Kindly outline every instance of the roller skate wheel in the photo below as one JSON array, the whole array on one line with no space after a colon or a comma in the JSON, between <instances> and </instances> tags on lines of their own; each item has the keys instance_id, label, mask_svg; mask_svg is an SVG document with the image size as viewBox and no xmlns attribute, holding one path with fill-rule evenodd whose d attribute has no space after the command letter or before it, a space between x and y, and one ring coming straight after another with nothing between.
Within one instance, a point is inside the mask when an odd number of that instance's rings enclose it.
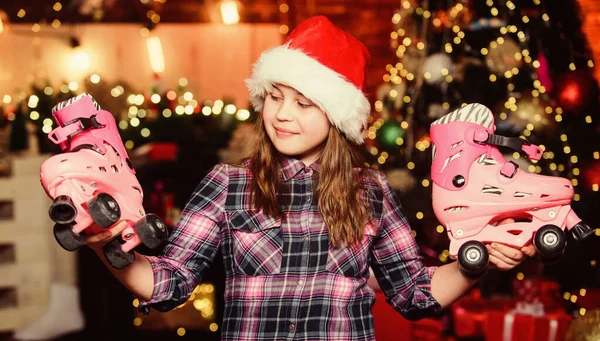
<instances>
[{"instance_id":1,"label":"roller skate wheel","mask_svg":"<svg viewBox=\"0 0 600 341\"><path fill-rule=\"evenodd\" d=\"M54 236L59 245L64 249L71 252L76 251L80 247L86 244L87 239L84 234L77 234L73 229L73 224L55 224L53 231Z\"/></svg>"},{"instance_id":2,"label":"roller skate wheel","mask_svg":"<svg viewBox=\"0 0 600 341\"><path fill-rule=\"evenodd\" d=\"M477 249L471 249L467 251L466 258L471 262L477 262L480 258L481 260L481 252Z\"/></svg>"},{"instance_id":3,"label":"roller skate wheel","mask_svg":"<svg viewBox=\"0 0 600 341\"><path fill-rule=\"evenodd\" d=\"M553 225L544 225L535 233L533 243L536 249L538 258L545 263L551 264L559 261L565 251L566 243L566 238L564 232L560 227Z\"/></svg>"},{"instance_id":4,"label":"roller skate wheel","mask_svg":"<svg viewBox=\"0 0 600 341\"><path fill-rule=\"evenodd\" d=\"M457 254L458 258L459 269L463 275L469 278L478 278L484 274L487 270L489 259L489 255L486 246L482 243L478 241L466 241L459 249Z\"/></svg>"},{"instance_id":5,"label":"roller skate wheel","mask_svg":"<svg viewBox=\"0 0 600 341\"><path fill-rule=\"evenodd\" d=\"M548 234L544 234L542 239L543 239L544 244L548 246L553 246L557 244L559 240L557 236L556 235L551 233L546 233Z\"/></svg>"},{"instance_id":6,"label":"roller skate wheel","mask_svg":"<svg viewBox=\"0 0 600 341\"><path fill-rule=\"evenodd\" d=\"M463 230L460 230L460 229L456 231L456 235L460 237L461 236L463 235Z\"/></svg>"},{"instance_id":7,"label":"roller skate wheel","mask_svg":"<svg viewBox=\"0 0 600 341\"><path fill-rule=\"evenodd\" d=\"M557 215L556 214L554 211L550 211L549 213L549 217L552 218L553 218Z\"/></svg>"},{"instance_id":8,"label":"roller skate wheel","mask_svg":"<svg viewBox=\"0 0 600 341\"><path fill-rule=\"evenodd\" d=\"M114 209L116 206L117 205L115 201L113 200L108 200L107 203L110 208Z\"/></svg>"},{"instance_id":9,"label":"roller skate wheel","mask_svg":"<svg viewBox=\"0 0 600 341\"><path fill-rule=\"evenodd\" d=\"M103 245L103 252L106 259L112 267L118 269L122 269L126 267L130 264L135 260L135 255L133 251L127 252L123 251L121 247L121 242L118 237Z\"/></svg>"},{"instance_id":10,"label":"roller skate wheel","mask_svg":"<svg viewBox=\"0 0 600 341\"><path fill-rule=\"evenodd\" d=\"M151 249L155 249L161 246L165 242L168 237L168 233L166 225L162 221L159 217L153 214L148 214L136 222L134 228L136 232L143 244L147 247Z\"/></svg>"},{"instance_id":11,"label":"roller skate wheel","mask_svg":"<svg viewBox=\"0 0 600 341\"><path fill-rule=\"evenodd\" d=\"M89 201L88 202L88 210L91 216L95 223L103 228L107 228L111 226L116 223L119 219L121 215L120 208L117 201L110 195L106 193L100 193Z\"/></svg>"}]
</instances>

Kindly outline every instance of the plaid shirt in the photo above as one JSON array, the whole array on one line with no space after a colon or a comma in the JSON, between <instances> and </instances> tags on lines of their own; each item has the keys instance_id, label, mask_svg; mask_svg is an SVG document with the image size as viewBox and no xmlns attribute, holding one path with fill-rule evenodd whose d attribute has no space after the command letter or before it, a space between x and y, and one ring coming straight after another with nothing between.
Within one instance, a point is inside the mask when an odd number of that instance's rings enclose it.
<instances>
[{"instance_id":1,"label":"plaid shirt","mask_svg":"<svg viewBox=\"0 0 600 341\"><path fill-rule=\"evenodd\" d=\"M330 246L327 229L319 213L313 190L318 180L318 162L307 167L301 162L291 158L281 160L281 175L286 190L278 196L286 219L274 219L251 207L250 183L251 175L248 169L219 164L204 178L189 200L164 250L159 257L148 257L153 268L155 288L151 299L140 303L140 311L147 314L151 306L160 311L167 311L185 302L210 265L219 247L222 251L226 273L224 318L222 328L222 340L374 340L374 325L371 309L374 302L374 290L367 285L369 265L392 307L410 319L419 319L439 312L441 307L431 294L430 285L435 268L424 267L418 248L396 196L381 173L373 172L383 191L374 180L365 184L374 210L374 223L366 225L362 246L335 249Z\"/></svg>"}]
</instances>

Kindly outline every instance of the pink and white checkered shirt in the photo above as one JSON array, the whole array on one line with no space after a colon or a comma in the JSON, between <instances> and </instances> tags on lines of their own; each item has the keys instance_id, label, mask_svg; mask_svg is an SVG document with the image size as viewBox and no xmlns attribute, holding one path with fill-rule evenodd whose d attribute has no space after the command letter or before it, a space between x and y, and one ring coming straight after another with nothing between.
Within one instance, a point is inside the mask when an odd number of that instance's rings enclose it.
<instances>
[{"instance_id":1,"label":"pink and white checkered shirt","mask_svg":"<svg viewBox=\"0 0 600 341\"><path fill-rule=\"evenodd\" d=\"M185 302L209 267L218 249L222 251L226 273L224 318L222 326L222 340L374 340L374 324L371 310L374 300L374 292L367 284L370 265L390 305L409 319L419 319L439 312L441 307L431 294L430 285L435 268L425 267L407 221L395 194L381 173L373 171L373 179L365 184L374 215L373 223L367 224L361 247L331 248L327 229L319 213L313 190L318 182L318 162L306 167L301 161L284 157L280 162L284 190L278 195L285 219L274 219L252 208L250 186L252 175L247 168L221 164L215 166L194 191L164 249L158 257L147 256L153 268L155 285L151 299L140 303L140 311L148 313L151 306L160 311L167 311Z\"/></svg>"}]
</instances>

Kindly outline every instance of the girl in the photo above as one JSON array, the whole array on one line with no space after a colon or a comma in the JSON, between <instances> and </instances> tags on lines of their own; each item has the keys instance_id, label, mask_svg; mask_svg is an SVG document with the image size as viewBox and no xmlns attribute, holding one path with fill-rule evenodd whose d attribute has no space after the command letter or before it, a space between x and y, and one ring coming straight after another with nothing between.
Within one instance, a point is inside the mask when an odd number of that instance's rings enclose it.
<instances>
[{"instance_id":1,"label":"girl","mask_svg":"<svg viewBox=\"0 0 600 341\"><path fill-rule=\"evenodd\" d=\"M406 218L394 193L381 173L362 168L355 149L363 140L362 135L371 107L364 94L366 69L370 57L364 45L336 27L324 17L314 17L301 24L283 45L264 53L255 65L251 79L247 81L252 104L261 114L256 124L257 144L252 155L239 166L219 164L204 178L191 197L167 245L158 257L137 255L135 262L122 270L108 269L141 300L140 309L147 314L151 307L161 311L168 311L185 302L210 265L218 249L222 250L226 272L225 303L222 340L375 340L371 309L375 293L367 284L370 266L390 305L409 319L419 319L437 313L465 293L476 282L461 275L456 262L436 268L427 268L423 264ZM510 269L535 252L531 246L519 251L502 245L491 250L491 262L500 269ZM89 245L103 258L101 246L122 231L124 224L119 224L104 234L90 238Z\"/></svg>"}]
</instances>

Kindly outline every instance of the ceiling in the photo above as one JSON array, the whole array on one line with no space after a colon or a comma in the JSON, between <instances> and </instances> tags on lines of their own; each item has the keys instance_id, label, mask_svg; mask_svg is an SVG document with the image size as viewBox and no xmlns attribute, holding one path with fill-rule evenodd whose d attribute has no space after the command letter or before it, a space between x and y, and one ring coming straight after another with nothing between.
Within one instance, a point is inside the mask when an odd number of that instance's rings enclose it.
<instances>
[{"instance_id":1,"label":"ceiling","mask_svg":"<svg viewBox=\"0 0 600 341\"><path fill-rule=\"evenodd\" d=\"M162 22L210 22L210 10L216 8L222 0L1 0L0 8L6 12L12 22L39 22L44 20L49 21L56 19L66 22L138 22L148 20L147 12L152 10L159 14ZM292 15L316 13L334 16L340 16L347 15L352 9L369 10L374 8L398 8L400 1L395 0L237 0L241 7L240 14L243 22L280 22L283 17ZM280 5L287 3L289 10L285 13L280 12ZM60 3L60 10L56 12L53 8L57 1ZM21 9L25 9L26 15L20 18L18 14ZM94 11L98 7L101 11Z\"/></svg>"},{"instance_id":2,"label":"ceiling","mask_svg":"<svg viewBox=\"0 0 600 341\"><path fill-rule=\"evenodd\" d=\"M12 22L34 22L59 20L64 23L71 22L141 22L149 20L147 13L152 10L159 14L161 22L210 22L208 9L216 4L216 0L206 1L200 0L57 0L1 0L0 8L6 12ZM257 22L277 21L277 15L278 6L275 0L259 0L257 1L244 1L244 21ZM21 9L25 10L25 16L19 18L18 14ZM59 11L54 10L55 3L60 2Z\"/></svg>"},{"instance_id":3,"label":"ceiling","mask_svg":"<svg viewBox=\"0 0 600 341\"><path fill-rule=\"evenodd\" d=\"M11 23L44 23L49 24L58 19L62 25L88 23L137 23L151 28L162 23L201 23L220 22L219 4L224 0L0 0L0 10L5 11ZM373 75L372 79L374 84L378 84L386 64L393 60L394 56L390 49L389 34L394 29L390 19L394 12L400 5L401 0L237 0L240 7L240 22L245 23L272 23L289 26L290 31L308 17L319 14L328 16L335 24L354 35L365 44L372 53L372 59L370 71ZM161 19L153 22L152 17L155 12Z\"/></svg>"}]
</instances>

